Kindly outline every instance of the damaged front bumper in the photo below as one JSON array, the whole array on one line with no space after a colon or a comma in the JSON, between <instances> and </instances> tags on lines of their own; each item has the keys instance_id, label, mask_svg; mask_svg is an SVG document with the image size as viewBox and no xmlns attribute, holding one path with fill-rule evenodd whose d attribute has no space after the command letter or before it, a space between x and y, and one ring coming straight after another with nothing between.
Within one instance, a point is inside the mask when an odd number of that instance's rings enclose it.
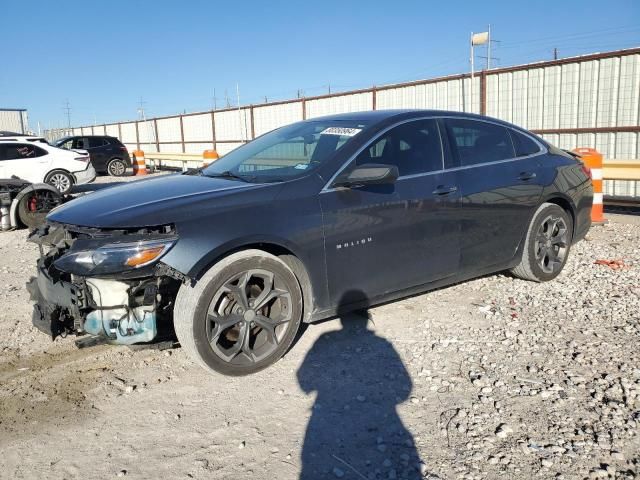
<instances>
[{"instance_id":1,"label":"damaged front bumper","mask_svg":"<svg viewBox=\"0 0 640 480\"><path fill-rule=\"evenodd\" d=\"M137 271L96 277L80 276L64 272L56 268L54 262L69 251L79 235L88 235L86 230L75 231L67 226L54 226L48 225L32 233L30 240L40 245L41 255L38 261L37 274L26 284L34 305L32 317L33 325L54 339L58 336L89 334L96 336L109 343L118 344L132 344L152 341L158 334L158 322L170 321L173 302L177 290L184 279L178 274L172 276L171 269L161 264L151 265ZM126 241L132 237L119 231L105 237L109 241L118 240L121 235ZM44 246L52 248L44 254Z\"/></svg>"}]
</instances>

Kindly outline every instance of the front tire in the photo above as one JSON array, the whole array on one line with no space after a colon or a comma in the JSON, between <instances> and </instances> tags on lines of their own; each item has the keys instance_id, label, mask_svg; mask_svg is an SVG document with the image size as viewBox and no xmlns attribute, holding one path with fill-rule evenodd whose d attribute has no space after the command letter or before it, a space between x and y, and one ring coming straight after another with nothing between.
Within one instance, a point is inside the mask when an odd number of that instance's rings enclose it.
<instances>
[{"instance_id":1,"label":"front tire","mask_svg":"<svg viewBox=\"0 0 640 480\"><path fill-rule=\"evenodd\" d=\"M511 273L517 277L526 280L541 282L552 280L559 275L567 261L572 241L573 225L571 216L558 205L550 203L544 203L538 209L534 215L528 230L520 262L517 266L512 269Z\"/></svg>"},{"instance_id":2,"label":"front tire","mask_svg":"<svg viewBox=\"0 0 640 480\"><path fill-rule=\"evenodd\" d=\"M303 310L302 292L298 280L290 268L277 257L259 250L252 249L235 253L215 264L194 286L182 285L178 293L174 310L174 325L177 337L189 357L206 369L233 376L248 375L259 371L278 361L292 344L301 322Z\"/></svg>"},{"instance_id":3,"label":"front tire","mask_svg":"<svg viewBox=\"0 0 640 480\"><path fill-rule=\"evenodd\" d=\"M49 173L45 179L45 183L51 185L57 189L60 193L65 194L69 193L74 183L73 177L67 172L59 170L57 170Z\"/></svg>"},{"instance_id":4,"label":"front tire","mask_svg":"<svg viewBox=\"0 0 640 480\"><path fill-rule=\"evenodd\" d=\"M117 158L109 161L107 167L107 171L110 176L119 177L124 176L126 172L126 164L121 159Z\"/></svg>"},{"instance_id":5,"label":"front tire","mask_svg":"<svg viewBox=\"0 0 640 480\"><path fill-rule=\"evenodd\" d=\"M30 229L36 228L43 224L50 209L57 205L61 202L61 198L59 194L55 192L47 190L36 190L24 196L19 200L17 210L19 222Z\"/></svg>"}]
</instances>

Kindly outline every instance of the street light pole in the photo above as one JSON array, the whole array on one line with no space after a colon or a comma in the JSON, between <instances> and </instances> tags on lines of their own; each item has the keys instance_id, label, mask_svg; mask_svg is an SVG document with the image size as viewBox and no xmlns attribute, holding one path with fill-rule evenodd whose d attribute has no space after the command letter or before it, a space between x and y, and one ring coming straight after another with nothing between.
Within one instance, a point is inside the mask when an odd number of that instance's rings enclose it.
<instances>
[{"instance_id":1,"label":"street light pole","mask_svg":"<svg viewBox=\"0 0 640 480\"><path fill-rule=\"evenodd\" d=\"M471 70L470 83L470 91L469 106L468 111L473 113L473 97L474 63L474 44L473 39L474 35L471 31L470 42L470 66Z\"/></svg>"}]
</instances>

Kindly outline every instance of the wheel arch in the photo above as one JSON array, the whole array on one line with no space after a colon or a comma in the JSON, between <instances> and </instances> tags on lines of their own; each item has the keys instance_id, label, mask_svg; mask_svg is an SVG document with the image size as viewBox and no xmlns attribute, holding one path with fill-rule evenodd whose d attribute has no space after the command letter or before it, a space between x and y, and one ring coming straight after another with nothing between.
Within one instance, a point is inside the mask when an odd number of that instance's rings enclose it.
<instances>
[{"instance_id":1,"label":"wheel arch","mask_svg":"<svg viewBox=\"0 0 640 480\"><path fill-rule=\"evenodd\" d=\"M560 192L554 192L541 197L540 200L535 208L531 213L526 224L528 228L524 230L517 247L512 262L522 257L523 249L529 226L533 220L538 208L545 203L551 203L559 206L569 214L572 220L572 236L575 231L576 213L576 207L570 197Z\"/></svg>"},{"instance_id":2,"label":"wheel arch","mask_svg":"<svg viewBox=\"0 0 640 480\"><path fill-rule=\"evenodd\" d=\"M55 173L61 172L69 175L72 179L74 183L76 182L76 178L74 174L69 170L64 168L58 167L57 167L48 171L44 176L44 183L47 183L46 182L49 177Z\"/></svg>"},{"instance_id":3,"label":"wheel arch","mask_svg":"<svg viewBox=\"0 0 640 480\"><path fill-rule=\"evenodd\" d=\"M46 183L36 183L28 186L21 190L12 201L10 209L10 219L11 225L15 227L22 226L20 221L18 217L18 207L20 202L26 195L35 191L44 190L50 191L60 195L60 192L52 186Z\"/></svg>"},{"instance_id":4,"label":"wheel arch","mask_svg":"<svg viewBox=\"0 0 640 480\"><path fill-rule=\"evenodd\" d=\"M576 207L574 203L571 198L564 194L558 192L556 193L550 194L539 203L551 203L557 205L567 212L570 216L572 220L572 236L575 231L576 223Z\"/></svg>"},{"instance_id":5,"label":"wheel arch","mask_svg":"<svg viewBox=\"0 0 640 480\"><path fill-rule=\"evenodd\" d=\"M316 288L313 283L306 263L298 248L283 238L254 238L230 242L215 249L193 267L189 273L190 277L198 280L214 265L229 256L240 251L254 249L263 251L279 258L291 269L298 280L303 296L303 321L309 322L316 305Z\"/></svg>"}]
</instances>

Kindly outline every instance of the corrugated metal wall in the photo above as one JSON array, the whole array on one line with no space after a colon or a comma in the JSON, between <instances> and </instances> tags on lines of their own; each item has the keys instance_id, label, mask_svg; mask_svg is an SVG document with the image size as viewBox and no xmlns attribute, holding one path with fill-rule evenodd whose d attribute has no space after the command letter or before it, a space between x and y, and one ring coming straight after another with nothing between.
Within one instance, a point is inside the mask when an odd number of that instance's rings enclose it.
<instances>
[{"instance_id":1,"label":"corrugated metal wall","mask_svg":"<svg viewBox=\"0 0 640 480\"><path fill-rule=\"evenodd\" d=\"M27 133L29 132L27 111L18 109L4 109L0 108L0 131L8 131L18 133Z\"/></svg>"},{"instance_id":2,"label":"corrugated metal wall","mask_svg":"<svg viewBox=\"0 0 640 480\"><path fill-rule=\"evenodd\" d=\"M471 103L470 78L467 74L283 102L168 117L114 124L73 128L73 134L107 134L119 137L129 149L141 148L150 151L199 153L213 147L222 155L255 137L281 126L297 121L337 113L375 109L418 108L476 112L499 118L537 132L547 140L562 148L595 147L608 159L640 159L640 49L626 50L480 72L473 78L473 98ZM47 131L47 138L59 138L61 131ZM632 187L618 182L615 186L619 192ZM607 188L612 189L615 185L607 181Z\"/></svg>"}]
</instances>

